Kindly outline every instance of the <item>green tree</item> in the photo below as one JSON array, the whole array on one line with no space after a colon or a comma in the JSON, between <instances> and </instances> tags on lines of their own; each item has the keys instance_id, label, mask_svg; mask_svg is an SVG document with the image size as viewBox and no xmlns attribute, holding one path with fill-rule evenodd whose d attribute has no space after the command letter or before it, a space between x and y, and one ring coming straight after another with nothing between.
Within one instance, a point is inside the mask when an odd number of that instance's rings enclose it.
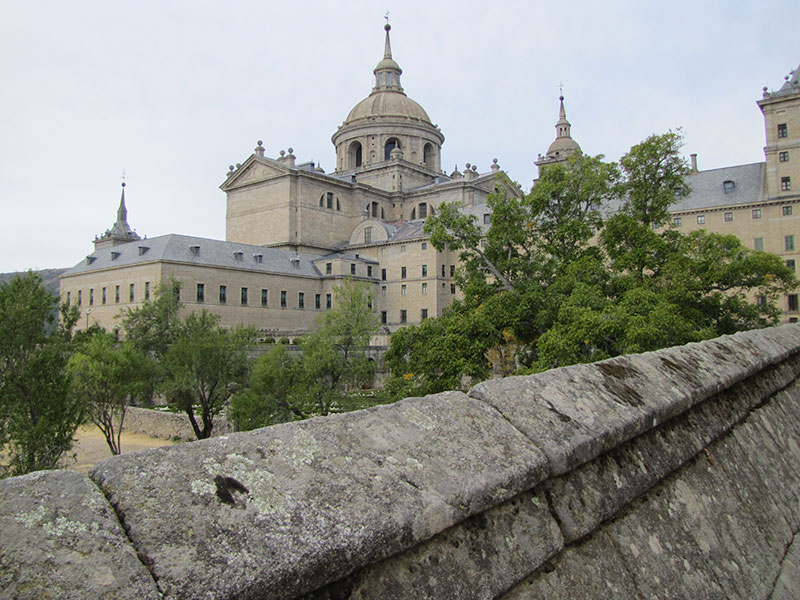
<instances>
[{"instance_id":1,"label":"green tree","mask_svg":"<svg viewBox=\"0 0 800 600\"><path fill-rule=\"evenodd\" d=\"M119 454L121 450L120 438L128 405L137 399L150 394L154 363L128 340L120 344L116 343L113 335L101 332L86 340L69 360L68 369L71 393L75 399L86 403L88 417L102 432L113 455Z\"/></svg>"},{"instance_id":2,"label":"green tree","mask_svg":"<svg viewBox=\"0 0 800 600\"><path fill-rule=\"evenodd\" d=\"M690 191L684 179L690 170L680 154L682 139L679 131L651 136L635 146L615 165L575 152L567 161L546 168L529 194L523 197L504 190L487 198L492 220L487 232L455 205L445 205L425 225L434 246L459 250L462 263L458 279L465 298L440 317L395 333L386 359L393 372L386 386L399 393L427 393L461 385L467 377L487 376L487 359L506 365L499 371L509 372L510 355L516 348L516 362L534 371L628 353L645 351L776 323L781 313L775 301L798 283L778 257L746 249L736 237L696 232L689 235L659 227L668 219L670 207ZM615 203L620 209L604 221L602 217ZM479 330L482 337L478 344L470 336Z\"/></svg>"},{"instance_id":3,"label":"green tree","mask_svg":"<svg viewBox=\"0 0 800 600\"><path fill-rule=\"evenodd\" d=\"M183 306L179 299L180 291L180 283L173 278L156 286L154 293L154 300L145 301L142 305L134 309L128 308L121 312L122 324L126 338L138 349L160 360L176 337L180 321L178 315L179 310Z\"/></svg>"},{"instance_id":4,"label":"green tree","mask_svg":"<svg viewBox=\"0 0 800 600\"><path fill-rule=\"evenodd\" d=\"M247 349L254 339L255 333L250 329L239 327L232 329L225 329L219 325L219 318L204 310L199 313L191 313L175 327L174 340L165 352L162 360L165 377L159 387L171 405L187 414L197 438L202 439L210 437L213 429L215 417L224 410L232 394L246 381L250 365Z\"/></svg>"},{"instance_id":5,"label":"green tree","mask_svg":"<svg viewBox=\"0 0 800 600\"><path fill-rule=\"evenodd\" d=\"M327 415L338 406L347 395L370 383L374 377L375 364L367 355L369 339L379 328L378 318L372 308L373 296L367 285L347 279L334 289L334 308L317 318L313 331L302 339L300 355L291 355L284 345L278 344L257 360L250 378L250 388L233 397L229 414L239 429L250 429L288 420L307 418L316 415Z\"/></svg>"},{"instance_id":6,"label":"green tree","mask_svg":"<svg viewBox=\"0 0 800 600\"><path fill-rule=\"evenodd\" d=\"M4 475L18 475L37 470L55 468L64 453L72 447L74 433L84 418L84 404L69 395L66 368L71 346L71 331L78 317L75 307L62 306L62 317L60 325L55 326L55 312L58 302L43 286L40 276L30 272L0 285L0 440L5 446L9 464L3 470Z\"/></svg>"}]
</instances>

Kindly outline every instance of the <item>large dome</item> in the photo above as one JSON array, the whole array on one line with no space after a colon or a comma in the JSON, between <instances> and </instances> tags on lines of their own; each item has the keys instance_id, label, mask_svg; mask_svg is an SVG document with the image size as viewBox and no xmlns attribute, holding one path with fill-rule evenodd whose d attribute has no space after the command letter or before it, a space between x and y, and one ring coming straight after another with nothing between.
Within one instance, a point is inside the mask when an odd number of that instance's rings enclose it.
<instances>
[{"instance_id":1,"label":"large dome","mask_svg":"<svg viewBox=\"0 0 800 600\"><path fill-rule=\"evenodd\" d=\"M547 151L547 157L555 157L576 151L580 151L581 149L578 143L574 141L571 137L559 137L551 144Z\"/></svg>"},{"instance_id":2,"label":"large dome","mask_svg":"<svg viewBox=\"0 0 800 600\"><path fill-rule=\"evenodd\" d=\"M345 125L358 120L374 117L396 117L413 119L432 124L427 112L416 102L401 92L387 90L375 92L358 103L350 112L345 121Z\"/></svg>"}]
</instances>

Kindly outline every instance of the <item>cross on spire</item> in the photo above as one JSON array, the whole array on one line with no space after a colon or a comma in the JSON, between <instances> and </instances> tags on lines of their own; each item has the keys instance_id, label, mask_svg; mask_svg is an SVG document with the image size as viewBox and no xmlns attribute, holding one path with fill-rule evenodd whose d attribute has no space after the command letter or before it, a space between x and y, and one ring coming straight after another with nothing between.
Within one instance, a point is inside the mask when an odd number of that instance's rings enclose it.
<instances>
[{"instance_id":1,"label":"cross on spire","mask_svg":"<svg viewBox=\"0 0 800 600\"><path fill-rule=\"evenodd\" d=\"M389 16L390 12L391 11L387 10L384 16L384 17L386 20L387 26L389 23Z\"/></svg>"}]
</instances>

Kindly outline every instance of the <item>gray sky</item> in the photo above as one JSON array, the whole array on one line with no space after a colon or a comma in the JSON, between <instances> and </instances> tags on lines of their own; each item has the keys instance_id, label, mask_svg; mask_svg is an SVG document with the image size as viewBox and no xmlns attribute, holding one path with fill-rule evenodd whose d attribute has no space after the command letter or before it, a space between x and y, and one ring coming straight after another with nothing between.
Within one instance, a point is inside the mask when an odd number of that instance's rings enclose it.
<instances>
[{"instance_id":1,"label":"gray sky","mask_svg":"<svg viewBox=\"0 0 800 600\"><path fill-rule=\"evenodd\" d=\"M224 239L225 195L218 189L231 163L244 162L260 138L272 158L291 145L300 161L314 159L330 172L335 163L331 136L353 106L372 90L372 69L382 56L384 11L390 9L393 55L403 69L405 93L421 104L445 135L442 166L447 172L470 161L485 173L493 158L527 190L536 173L533 162L554 140L561 81L573 134L585 152L615 159L650 134L683 127L687 153L698 152L700 169L763 161L763 116L756 105L763 86L777 89L800 58L795 28L800 19L800 2L687 1L658 2L422 1L274 2L82 1L4 0L0 34L0 272L74 265L93 250L92 238L114 224L122 172L126 170L129 223L143 236L177 233Z\"/></svg>"}]
</instances>

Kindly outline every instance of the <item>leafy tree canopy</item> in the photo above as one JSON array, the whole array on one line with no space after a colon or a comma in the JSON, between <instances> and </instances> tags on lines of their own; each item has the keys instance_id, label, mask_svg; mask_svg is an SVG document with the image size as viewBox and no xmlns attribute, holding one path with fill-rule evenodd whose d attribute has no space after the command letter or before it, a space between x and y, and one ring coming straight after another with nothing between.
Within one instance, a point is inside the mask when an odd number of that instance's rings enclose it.
<instances>
[{"instance_id":1,"label":"leafy tree canopy","mask_svg":"<svg viewBox=\"0 0 800 600\"><path fill-rule=\"evenodd\" d=\"M487 198L492 214L488 231L454 204L443 204L424 226L434 247L460 251L461 265L457 280L464 296L441 316L394 333L386 359L393 373L386 386L398 395L451 389L494 373L510 372L510 352L515 352L518 371L527 372L669 346L777 323L781 313L776 300L798 285L794 275L777 256L746 249L736 237L697 231L687 235L659 227L668 221L670 207L690 191L685 179L690 169L679 153L682 143L680 131L647 137L615 164L576 152L564 162L543 169L537 184L523 197L503 190Z\"/></svg>"}]
</instances>

